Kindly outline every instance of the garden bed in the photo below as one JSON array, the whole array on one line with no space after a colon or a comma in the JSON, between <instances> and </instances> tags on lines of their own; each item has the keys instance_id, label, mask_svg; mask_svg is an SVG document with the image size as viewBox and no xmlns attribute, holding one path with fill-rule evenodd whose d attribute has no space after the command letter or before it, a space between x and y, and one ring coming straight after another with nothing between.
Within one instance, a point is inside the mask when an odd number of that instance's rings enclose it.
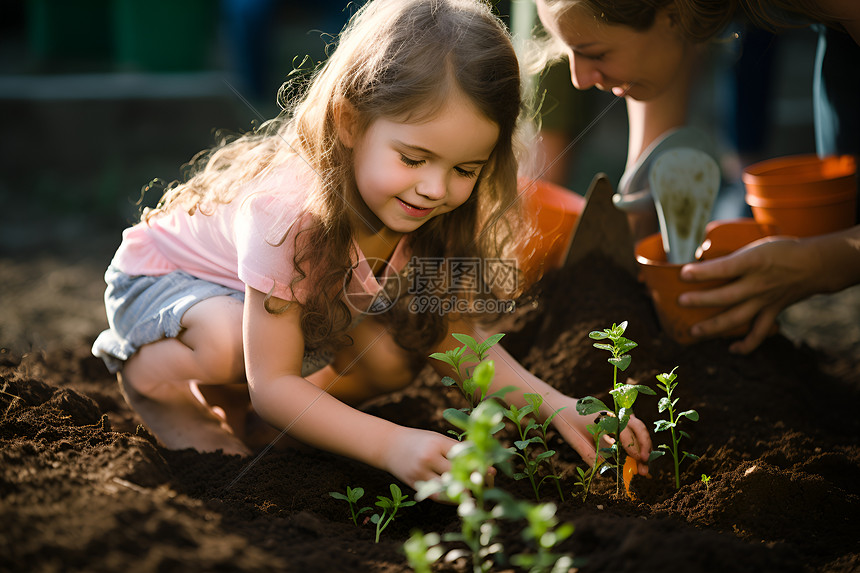
<instances>
[{"instance_id":1,"label":"garden bed","mask_svg":"<svg viewBox=\"0 0 860 573\"><path fill-rule=\"evenodd\" d=\"M844 572L860 570L860 419L856 412L860 389L860 366L855 355L835 355L776 335L749 357L730 355L725 340L680 347L661 334L643 286L604 260L594 257L544 278L538 305L502 343L536 374L571 395L605 397L612 376L606 353L593 348L587 333L626 320L628 337L640 343L624 376L656 388L655 375L677 366L680 406L697 410L701 420L686 427L692 438L682 445L702 458L682 466L681 489L675 492L670 459L666 455L652 465L653 479L633 478L635 500L614 498L614 482L600 478L585 503L571 496L578 455L551 435L564 478L565 502L559 502L552 487L543 488L544 501L558 501L558 518L575 524L575 533L561 545L578 559L581 572L719 571ZM400 547L413 528L444 533L458 530L456 507L425 501L403 510L375 545L373 525L353 526L346 504L327 495L350 486L364 487L367 499L387 493L391 476L363 465L318 451L274 448L253 459L164 449L157 446L121 398L114 380L88 351L94 332L73 344L51 345L22 352L7 340L0 361L0 571L281 571L396 572L410 570ZM366 404L366 410L404 424L445 432L449 427L442 417L444 407L464 405L458 391L443 387L428 367L411 388ZM651 428L658 417L655 396L640 396L635 411ZM499 475L495 484L524 498L532 495L528 484ZM510 552L522 551L518 530L507 529L502 540ZM438 564L439 571L468 571L470 565L463 560ZM658 444L667 434L651 434Z\"/></svg>"}]
</instances>

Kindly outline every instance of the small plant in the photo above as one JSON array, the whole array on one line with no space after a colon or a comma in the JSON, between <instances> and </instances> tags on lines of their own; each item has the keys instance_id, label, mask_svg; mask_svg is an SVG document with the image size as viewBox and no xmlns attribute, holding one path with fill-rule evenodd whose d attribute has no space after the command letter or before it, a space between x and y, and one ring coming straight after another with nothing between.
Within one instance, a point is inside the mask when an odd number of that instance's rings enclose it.
<instances>
[{"instance_id":1,"label":"small plant","mask_svg":"<svg viewBox=\"0 0 860 573\"><path fill-rule=\"evenodd\" d=\"M494 376L494 362L485 358L490 348L499 342L505 334L495 334L479 344L473 337L465 334L455 333L451 335L464 345L442 353L432 353L430 357L443 362L451 366L460 382L449 376L442 377L442 383L447 387L456 386L470 405L466 408L458 409L451 408L442 413L445 419L454 425L460 427L454 420L462 421L478 404L488 399L499 399L516 388L512 386L507 386L488 396L489 389ZM460 433L450 430L449 433L453 435L459 440L463 440L464 432ZM477 363L471 370L467 365ZM500 430L504 425L500 424L496 431Z\"/></svg>"},{"instance_id":2,"label":"small plant","mask_svg":"<svg viewBox=\"0 0 860 573\"><path fill-rule=\"evenodd\" d=\"M514 387L509 387L490 396L487 395L494 371L480 365L484 364L493 365L492 361L485 361L489 349L500 341L504 334L495 334L480 344L471 336L454 332L453 337L465 345L442 353L432 353L430 357L449 364L453 369L461 382L446 376L441 381L447 386L457 386L470 405L467 413L485 399L502 396ZM471 363L479 363L470 371L465 365Z\"/></svg>"},{"instance_id":3,"label":"small plant","mask_svg":"<svg viewBox=\"0 0 860 573\"><path fill-rule=\"evenodd\" d=\"M381 508L381 512L371 516L370 521L376 525L376 532L375 543L379 542L381 532L389 525L400 508L415 505L416 501L406 501L408 496L403 494L401 489L395 484L390 484L391 497L377 496L376 506ZM364 489L359 487L353 488L347 486L345 495L339 492L328 492L331 497L348 502L350 507L352 521L358 527L358 517L363 513L373 511L372 507L358 507L358 501L364 496Z\"/></svg>"},{"instance_id":4,"label":"small plant","mask_svg":"<svg viewBox=\"0 0 860 573\"><path fill-rule=\"evenodd\" d=\"M568 572L574 565L574 559L569 555L552 552L556 545L570 536L574 530L574 526L569 523L559 525L556 515L556 505L549 503L532 505L524 508L528 524L521 534L526 542L537 546L537 553L531 554L518 554L513 556L511 560L512 564L534 573L543 572Z\"/></svg>"},{"instance_id":5,"label":"small plant","mask_svg":"<svg viewBox=\"0 0 860 573\"><path fill-rule=\"evenodd\" d=\"M706 487L706 491L709 491L709 485L711 478L711 477L705 474L701 474L701 481Z\"/></svg>"},{"instance_id":6,"label":"small plant","mask_svg":"<svg viewBox=\"0 0 860 573\"><path fill-rule=\"evenodd\" d=\"M678 399L672 399L673 392L677 386L675 370L676 366L671 372L657 375L658 387L666 392L667 396L661 398L658 404L658 412L669 411L669 420L659 420L655 422L655 432L669 430L671 437L671 445L662 444L658 447L664 451L656 451L652 453L652 459L661 456L667 451L672 455L674 463L675 481L675 488L680 490L680 462L687 458L694 460L698 459L697 455L684 451L678 452L678 446L681 439L691 437L685 431L678 429L678 425L682 418L686 418L692 421L698 421L700 415L694 410L687 410L676 414L675 409Z\"/></svg>"},{"instance_id":7,"label":"small plant","mask_svg":"<svg viewBox=\"0 0 860 573\"><path fill-rule=\"evenodd\" d=\"M408 561L415 573L431 573L431 565L437 561L444 553L444 549L440 546L441 538L437 533L432 533L424 534L418 530L414 530L409 539L405 542L403 547Z\"/></svg>"},{"instance_id":8,"label":"small plant","mask_svg":"<svg viewBox=\"0 0 860 573\"><path fill-rule=\"evenodd\" d=\"M512 404L503 414L516 425L520 439L514 442L516 449L515 454L522 460L525 472L515 473L513 477L518 480L528 479L534 491L536 500L540 501L539 488L548 479L555 480L560 499L565 500L560 485L560 476L556 473L553 458L556 454L555 450L550 449L546 437L548 428L553 419L563 408L556 410L541 425L533 418L537 416L544 398L538 393L525 393L524 397L528 404L521 409ZM549 473L541 478L538 477L542 466L547 466ZM531 451L533 446L538 446L544 450L534 456ZM529 436L530 432L536 435Z\"/></svg>"},{"instance_id":9,"label":"small plant","mask_svg":"<svg viewBox=\"0 0 860 573\"><path fill-rule=\"evenodd\" d=\"M587 471L578 466L576 467L577 475L575 483L575 487L579 488L579 493L582 501L585 502L591 486L594 476L598 473L601 466L602 459L599 453L601 440L606 434L606 429L600 422L609 412L601 412L595 420L593 424L588 425L587 429L591 434L594 440L595 451L597 454L592 465Z\"/></svg>"},{"instance_id":10,"label":"small plant","mask_svg":"<svg viewBox=\"0 0 860 573\"><path fill-rule=\"evenodd\" d=\"M395 484L390 484L390 489L391 497L377 496L376 506L381 508L381 512L371 516L371 522L376 525L376 532L375 543L379 542L381 532L391 523L400 508L415 505L416 501L406 501L409 495L404 495L399 487Z\"/></svg>"},{"instance_id":11,"label":"small plant","mask_svg":"<svg viewBox=\"0 0 860 573\"><path fill-rule=\"evenodd\" d=\"M578 413L582 415L601 414L593 434L597 443L602 434L612 437L614 441L610 447L598 449L598 457L603 453L610 460L601 466L601 473L610 469L614 469L616 476L616 495L620 497L622 472L622 455L621 434L627 426L633 411L633 406L639 393L655 395L654 390L644 385L618 383L618 372L626 370L631 361L629 351L637 347L637 343L623 336L627 326L626 321L618 325L613 324L611 328L588 333L592 340L609 340L610 344L599 342L592 344L596 348L609 351L612 355L607 361L613 366L613 387L610 393L613 398L614 408L609 408L599 399L589 396L579 400L576 407ZM613 416L606 415L611 409Z\"/></svg>"},{"instance_id":12,"label":"small plant","mask_svg":"<svg viewBox=\"0 0 860 573\"><path fill-rule=\"evenodd\" d=\"M552 553L554 546L570 535L573 526L567 525L558 526L553 504L536 505L526 501L516 500L509 493L490 485L487 478L493 466L497 466L506 474L511 475L510 460L513 451L505 447L493 436L504 414L503 408L495 400L488 400L477 405L468 416L455 419L468 438L450 450L451 469L436 480L419 483L416 498L421 499L438 493L457 504L461 522L461 532L445 534L442 541L463 543L469 550L452 549L446 553L450 559L471 555L473 573L483 573L489 571L495 563L505 564L504 548L497 538L499 530L498 520L527 520L529 525L522 531L525 539L537 546L537 553L514 555L511 560L534 572L567 570L570 556ZM435 555L438 559L438 551L428 557L427 553L416 562L425 562ZM421 532L412 534L416 545L421 550L421 541L415 536ZM428 550L432 549L428 539L424 536L423 541ZM556 563L560 564L560 569L553 569Z\"/></svg>"},{"instance_id":13,"label":"small plant","mask_svg":"<svg viewBox=\"0 0 860 573\"><path fill-rule=\"evenodd\" d=\"M372 508L368 507L364 507L358 508L357 504L364 494L364 489L359 487L353 488L347 485L345 494L338 492L329 492L330 496L336 499L346 501L349 503L352 520L355 525L358 526L358 517L363 513L372 511Z\"/></svg>"}]
</instances>

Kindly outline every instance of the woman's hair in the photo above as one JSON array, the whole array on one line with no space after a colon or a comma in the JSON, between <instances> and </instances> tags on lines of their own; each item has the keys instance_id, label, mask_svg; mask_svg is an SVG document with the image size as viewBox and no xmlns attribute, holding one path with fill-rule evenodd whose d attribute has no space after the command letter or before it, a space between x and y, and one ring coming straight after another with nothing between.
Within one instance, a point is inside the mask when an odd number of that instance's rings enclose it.
<instances>
[{"instance_id":1,"label":"woman's hair","mask_svg":"<svg viewBox=\"0 0 860 573\"><path fill-rule=\"evenodd\" d=\"M338 38L337 47L325 63L304 79L304 93L293 102L286 102L283 114L255 131L203 153L196 161L203 166L185 183L170 186L155 213L178 205L193 212L206 204L231 201L236 185L283 163L286 158L298 154L318 176L318 186L311 190L306 206L314 222L298 234L294 262L297 274L292 286L312 273L313 287L303 303L302 326L307 346L315 347L344 344L351 316L341 294L345 276L351 276L355 256L350 213L351 205L361 204L355 194L352 153L338 137L338 114L345 104L353 108L359 137L375 119L384 118L406 123L419 123L433 119L452 95L460 91L484 116L499 126L499 139L468 200L456 210L434 218L404 238L411 255L422 258L456 257L485 259L510 258L515 249L513 229L520 215L517 198L518 118L522 109L519 66L508 32L487 3L477 0L371 0L356 12ZM393 323L402 346L422 351L439 340L446 323L439 315L418 317L403 310L403 303L382 318ZM296 86L283 85L281 95ZM271 306L267 298L267 311L279 312ZM452 277L439 277L451 284Z\"/></svg>"},{"instance_id":2,"label":"woman's hair","mask_svg":"<svg viewBox=\"0 0 860 573\"><path fill-rule=\"evenodd\" d=\"M575 6L586 8L597 20L610 24L628 26L638 31L648 30L654 23L658 10L665 8L669 10L684 39L693 43L705 42L715 38L731 21L737 7L737 0L544 0L548 7L558 15Z\"/></svg>"},{"instance_id":3,"label":"woman's hair","mask_svg":"<svg viewBox=\"0 0 860 573\"><path fill-rule=\"evenodd\" d=\"M739 0L744 13L753 24L773 32L786 28L793 28L802 27L814 22L818 22L830 25L838 24L840 17L829 13L822 8L817 0Z\"/></svg>"}]
</instances>

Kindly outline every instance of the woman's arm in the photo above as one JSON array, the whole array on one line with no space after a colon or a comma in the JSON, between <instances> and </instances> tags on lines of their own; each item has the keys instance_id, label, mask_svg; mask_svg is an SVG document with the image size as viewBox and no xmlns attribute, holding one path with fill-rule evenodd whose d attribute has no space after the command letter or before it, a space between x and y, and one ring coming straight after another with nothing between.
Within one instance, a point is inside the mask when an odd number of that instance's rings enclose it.
<instances>
[{"instance_id":1,"label":"woman's arm","mask_svg":"<svg viewBox=\"0 0 860 573\"><path fill-rule=\"evenodd\" d=\"M687 292L681 295L678 302L685 306L729 306L729 310L694 326L692 331L695 336L716 336L753 321L753 326L745 338L729 347L732 351L744 354L751 352L764 340L780 312L789 305L817 293L833 293L860 282L860 225L844 231L805 239L786 238L764 239L725 257L703 262L685 265L681 270L683 280L697 281L720 279L736 279L724 286L709 290Z\"/></svg>"},{"instance_id":2,"label":"woman's arm","mask_svg":"<svg viewBox=\"0 0 860 573\"><path fill-rule=\"evenodd\" d=\"M456 442L438 433L404 427L357 410L338 400L300 375L304 345L300 322L300 306L295 304L280 315L268 314L263 305L265 294L247 287L243 327L246 369L252 405L261 417L276 428L284 429L293 437L307 444L337 454L349 457L386 471L414 488L415 481L433 479L451 467L445 455ZM280 300L273 300L276 307L287 303Z\"/></svg>"}]
</instances>

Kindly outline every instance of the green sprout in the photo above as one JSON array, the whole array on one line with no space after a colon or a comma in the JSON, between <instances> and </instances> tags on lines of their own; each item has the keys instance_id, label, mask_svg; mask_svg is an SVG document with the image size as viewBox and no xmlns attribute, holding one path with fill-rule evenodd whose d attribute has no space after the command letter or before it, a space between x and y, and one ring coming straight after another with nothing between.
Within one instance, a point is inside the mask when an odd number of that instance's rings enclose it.
<instances>
[{"instance_id":1,"label":"green sprout","mask_svg":"<svg viewBox=\"0 0 860 573\"><path fill-rule=\"evenodd\" d=\"M458 514L461 519L461 530L443 535L442 541L465 545L468 551L457 548L447 551L447 558L452 559L471 555L473 573L484 573L491 570L495 564L505 564L504 546L498 539L500 521L527 520L528 524L523 531L523 537L529 544L537 546L537 554L521 554L513 556L511 561L534 573L557 570L569 570L570 556L554 553L552 549L572 533L572 525L558 525L553 504L536 505L527 501L517 500L504 490L494 487L489 477L494 466L511 476L510 460L512 453L511 448L506 448L493 436L504 415L504 410L498 402L490 400L481 403L467 416L455 420L465 432L466 439L453 447L449 453L451 469L439 478L428 482L419 482L416 498L421 499L437 494L458 505ZM562 567L554 569L556 562ZM425 536L425 545L430 545ZM420 540L415 543L420 548Z\"/></svg>"},{"instance_id":2,"label":"green sprout","mask_svg":"<svg viewBox=\"0 0 860 573\"><path fill-rule=\"evenodd\" d=\"M329 492L329 495L333 498L340 500L347 501L349 504L353 523L358 527L358 518L362 513L372 511L372 508L368 507L364 507L358 508L357 504L364 494L364 489L359 487L353 488L347 485L345 494L338 492Z\"/></svg>"},{"instance_id":3,"label":"green sprout","mask_svg":"<svg viewBox=\"0 0 860 573\"><path fill-rule=\"evenodd\" d=\"M404 543L403 548L409 563L415 573L432 573L431 565L437 561L444 554L444 550L440 544L441 538L437 533L432 533L424 534L418 530L414 530L408 540Z\"/></svg>"},{"instance_id":4,"label":"green sprout","mask_svg":"<svg viewBox=\"0 0 860 573\"><path fill-rule=\"evenodd\" d=\"M600 455L596 455L593 464L587 471L578 466L576 468L577 474L575 483L575 487L579 488L581 500L585 502L591 486L594 476L598 473L602 460ZM604 424L601 423L605 416L598 416L593 424L588 425L587 429L592 435L594 440L595 452L599 452L601 439L607 434Z\"/></svg>"},{"instance_id":5,"label":"green sprout","mask_svg":"<svg viewBox=\"0 0 860 573\"><path fill-rule=\"evenodd\" d=\"M705 474L701 474L701 481L706 487L706 491L709 491L709 484L711 480L711 477Z\"/></svg>"},{"instance_id":6,"label":"green sprout","mask_svg":"<svg viewBox=\"0 0 860 573\"><path fill-rule=\"evenodd\" d=\"M658 404L659 412L669 411L669 420L659 420L655 422L655 432L669 430L671 437L671 445L662 444L658 447L664 451L654 451L650 457L653 459L662 455L667 451L672 455L674 463L675 483L676 489L680 489L680 475L679 468L680 462L687 458L695 460L699 457L686 451L678 452L678 446L681 439L691 437L685 431L678 429L678 425L682 418L686 418L692 421L698 421L700 415L694 410L687 410L676 414L675 407L679 398L672 399L673 392L677 386L675 370L676 366L671 372L657 375L658 387L666 392L667 396L661 398Z\"/></svg>"},{"instance_id":7,"label":"green sprout","mask_svg":"<svg viewBox=\"0 0 860 573\"><path fill-rule=\"evenodd\" d=\"M445 352L432 353L430 357L443 362L451 366L460 382L449 376L442 377L442 383L447 387L456 386L470 405L466 408L460 409L449 408L443 414L444 418L454 425L459 427L455 420L462 420L479 404L488 399L500 399L509 392L516 389L514 386L508 386L488 395L489 389L495 373L493 360L486 360L489 349L500 341L504 334L495 334L479 344L473 337L465 334L455 333L451 335L464 345ZM459 440L463 440L464 432L448 431ZM471 370L467 365L477 363ZM505 426L501 424L497 430Z\"/></svg>"},{"instance_id":8,"label":"green sprout","mask_svg":"<svg viewBox=\"0 0 860 573\"><path fill-rule=\"evenodd\" d=\"M409 495L404 495L399 487L395 484L390 484L390 489L391 497L377 496L376 506L381 508L381 512L371 516L371 522L376 525L376 532L375 543L379 542L381 532L391 523L400 508L415 505L416 501L406 501Z\"/></svg>"},{"instance_id":9,"label":"green sprout","mask_svg":"<svg viewBox=\"0 0 860 573\"><path fill-rule=\"evenodd\" d=\"M547 430L554 417L565 408L560 408L547 417L543 424L539 424L534 418L538 413L543 402L543 397L536 393L525 393L524 397L528 404L521 409L512 404L503 414L516 425L520 438L514 442L516 449L515 454L522 460L525 472L515 473L513 477L518 480L528 479L533 489L536 500L540 501L539 488L548 479L555 480L560 499L564 500L560 482L560 476L556 473L553 458L557 452L549 447L547 440ZM544 465L548 466L549 473L539 479L538 475ZM543 451L533 456L531 452L533 446L539 446ZM536 435L529 436L530 432Z\"/></svg>"},{"instance_id":10,"label":"green sprout","mask_svg":"<svg viewBox=\"0 0 860 573\"><path fill-rule=\"evenodd\" d=\"M601 466L600 473L614 469L616 476L616 496L621 496L622 458L621 435L633 414L633 406L639 393L655 395L654 390L644 385L618 383L618 371L625 371L630 364L631 358L628 352L637 347L637 343L623 336L627 326L626 321L618 325L613 324L611 328L589 333L589 338L600 341L609 339L610 343L597 342L593 344L595 348L608 351L613 355L607 360L613 367L613 387L611 391L614 407L610 409L600 400L590 396L583 398L577 402L577 412L581 415L601 414L592 433L597 443L602 433L615 439L609 448L600 448L597 455L604 454L610 460ZM613 416L606 415L611 409Z\"/></svg>"}]
</instances>

